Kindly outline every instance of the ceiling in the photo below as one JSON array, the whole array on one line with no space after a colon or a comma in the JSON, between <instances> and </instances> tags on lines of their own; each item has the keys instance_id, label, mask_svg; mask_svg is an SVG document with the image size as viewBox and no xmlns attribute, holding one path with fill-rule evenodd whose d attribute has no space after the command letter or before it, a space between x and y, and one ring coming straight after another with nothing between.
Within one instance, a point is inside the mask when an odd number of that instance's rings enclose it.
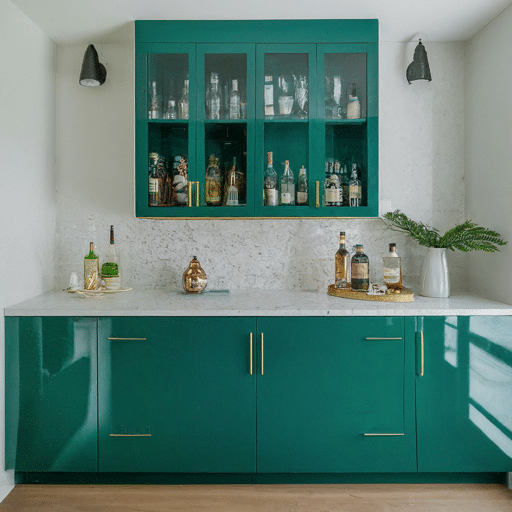
<instances>
[{"instance_id":1,"label":"ceiling","mask_svg":"<svg viewBox=\"0 0 512 512\"><path fill-rule=\"evenodd\" d=\"M406 42L417 38L419 32L425 41L463 41L469 39L512 3L512 0L304 0L283 0L279 2L272 0L121 0L10 0L52 39L58 44L111 43L134 42L133 20L171 19L358 19L375 18L379 20L380 41Z\"/></svg>"}]
</instances>

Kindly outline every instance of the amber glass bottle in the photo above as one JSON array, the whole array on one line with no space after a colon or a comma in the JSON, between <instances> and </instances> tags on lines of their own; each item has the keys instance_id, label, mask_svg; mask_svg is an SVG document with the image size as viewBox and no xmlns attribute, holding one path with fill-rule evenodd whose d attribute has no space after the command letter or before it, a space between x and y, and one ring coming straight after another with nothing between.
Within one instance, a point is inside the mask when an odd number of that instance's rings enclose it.
<instances>
[{"instance_id":1,"label":"amber glass bottle","mask_svg":"<svg viewBox=\"0 0 512 512\"><path fill-rule=\"evenodd\" d=\"M346 249L345 232L340 232L340 246L338 250L335 255L335 288L340 289L345 289L350 288L350 280L349 276L350 268L350 255L347 249Z\"/></svg>"}]
</instances>

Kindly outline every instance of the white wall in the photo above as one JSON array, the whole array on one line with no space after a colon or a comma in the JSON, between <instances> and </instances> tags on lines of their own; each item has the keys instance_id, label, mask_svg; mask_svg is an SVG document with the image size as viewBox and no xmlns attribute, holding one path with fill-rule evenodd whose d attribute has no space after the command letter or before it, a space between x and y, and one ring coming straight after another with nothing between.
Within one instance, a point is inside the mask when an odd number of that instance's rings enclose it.
<instances>
[{"instance_id":1,"label":"white wall","mask_svg":"<svg viewBox=\"0 0 512 512\"><path fill-rule=\"evenodd\" d=\"M77 81L85 46L59 46L57 86L58 116L58 159L59 163L56 280L58 287L66 287L71 270L80 272L89 241L98 242L100 254L106 247L110 223L115 225L118 243L124 257L126 285L171 289L180 288L181 275L195 254L207 272L211 288L264 288L324 290L333 279L333 256L338 246L338 231L345 229L350 243L363 243L370 258L373 279L380 279L381 258L389 241L396 241L404 260L405 283L415 282L420 271L424 249L401 236L385 231L382 220L341 219L337 220L143 220L134 218L134 45L96 44L100 59L107 67L107 80L103 86L90 89L79 87ZM406 66L412 59L415 44L381 43L380 48L380 183L382 198L417 220L435 223L441 230L464 218L463 157L464 138L463 79L463 45L459 43L426 43L434 80L430 83L418 81L408 86L405 76ZM453 289L464 287L463 259L450 257Z\"/></svg>"},{"instance_id":2,"label":"white wall","mask_svg":"<svg viewBox=\"0 0 512 512\"><path fill-rule=\"evenodd\" d=\"M466 205L468 216L476 222L499 232L510 243L497 254L471 253L469 268L471 290L495 300L512 304L512 165L512 61L509 56L510 34L512 27L512 7L509 7L467 43L466 63L467 75L465 94L467 135L465 155L466 177Z\"/></svg>"},{"instance_id":3,"label":"white wall","mask_svg":"<svg viewBox=\"0 0 512 512\"><path fill-rule=\"evenodd\" d=\"M55 95L56 45L8 0L0 0L0 66L2 73L0 84L0 173L1 177L0 198L0 309L44 292L54 287L54 257L56 204L55 178L56 136ZM3 376L4 360L4 318L0 316L0 371L2 375L0 379L0 453L4 454L4 380ZM5 485L13 482L13 473L3 471L4 457L0 458L0 499Z\"/></svg>"}]
</instances>

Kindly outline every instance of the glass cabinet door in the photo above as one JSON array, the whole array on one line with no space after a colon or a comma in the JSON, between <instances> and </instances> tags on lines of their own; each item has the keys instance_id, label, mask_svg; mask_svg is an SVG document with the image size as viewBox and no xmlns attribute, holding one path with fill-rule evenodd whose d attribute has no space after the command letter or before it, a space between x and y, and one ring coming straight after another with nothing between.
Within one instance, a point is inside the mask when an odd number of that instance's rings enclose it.
<instances>
[{"instance_id":1,"label":"glass cabinet door","mask_svg":"<svg viewBox=\"0 0 512 512\"><path fill-rule=\"evenodd\" d=\"M254 153L254 80L255 57L254 45L207 44L198 46L198 105L197 150L196 200L202 214L208 216L221 216L228 217L251 216L253 211Z\"/></svg>"},{"instance_id":2,"label":"glass cabinet door","mask_svg":"<svg viewBox=\"0 0 512 512\"><path fill-rule=\"evenodd\" d=\"M297 217L307 215L307 208L314 206L314 191L310 182L310 165L313 161L313 152L312 121L316 115L315 93L316 87L316 45L295 45L257 45L257 85L256 97L257 117L256 160L258 168L258 178L255 184L255 210L257 215L273 217Z\"/></svg>"},{"instance_id":3,"label":"glass cabinet door","mask_svg":"<svg viewBox=\"0 0 512 512\"><path fill-rule=\"evenodd\" d=\"M181 208L187 208L190 204L190 182L194 176L189 176L189 171L195 168L195 156L194 152L196 107L195 98L195 45L166 45L146 44L145 53L137 53L136 61L137 74L143 77L137 82L145 87L137 96L136 114L137 138L137 216L157 216L176 215L172 211Z\"/></svg>"},{"instance_id":4,"label":"glass cabinet door","mask_svg":"<svg viewBox=\"0 0 512 512\"><path fill-rule=\"evenodd\" d=\"M320 115L320 151L324 158L324 170L320 178L322 216L366 216L370 210L378 208L376 197L376 161L369 150L372 145L372 138L376 139L376 118L377 114L374 104L368 101L372 93L376 95L376 83L368 76L369 62L369 54L366 45L320 45L318 55L318 74L323 82L322 93L316 98Z\"/></svg>"}]
</instances>

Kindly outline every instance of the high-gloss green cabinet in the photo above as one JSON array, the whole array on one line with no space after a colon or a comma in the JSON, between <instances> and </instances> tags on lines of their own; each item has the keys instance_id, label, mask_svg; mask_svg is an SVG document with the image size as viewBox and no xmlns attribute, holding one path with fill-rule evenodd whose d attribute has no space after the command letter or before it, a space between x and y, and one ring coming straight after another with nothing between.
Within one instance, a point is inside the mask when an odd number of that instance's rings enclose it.
<instances>
[{"instance_id":1,"label":"high-gloss green cabinet","mask_svg":"<svg viewBox=\"0 0 512 512\"><path fill-rule=\"evenodd\" d=\"M18 471L37 472L97 472L97 320L93 318L51 317L7 317L5 321L6 343L6 468L14 468Z\"/></svg>"},{"instance_id":2,"label":"high-gloss green cabinet","mask_svg":"<svg viewBox=\"0 0 512 512\"><path fill-rule=\"evenodd\" d=\"M136 21L136 94L136 216L157 218L176 217L378 217L378 20L258 20L244 21L218 20L212 21ZM308 199L302 205L270 204L264 177L269 152L273 152L273 165L280 178L287 159L294 174L297 192L299 171L303 165L307 170ZM361 185L358 206L348 206L349 184L353 164ZM218 158L222 177L218 185L206 176L211 154ZM236 202L227 196L232 185L238 190ZM239 92L238 110L233 110L233 91ZM336 179L341 183L339 196L331 190ZM212 198L219 186L221 202Z\"/></svg>"},{"instance_id":3,"label":"high-gloss green cabinet","mask_svg":"<svg viewBox=\"0 0 512 512\"><path fill-rule=\"evenodd\" d=\"M512 471L512 316L484 316L452 317L423 317L418 319L417 341L418 345L417 408L418 465L419 472L457 472Z\"/></svg>"},{"instance_id":4,"label":"high-gloss green cabinet","mask_svg":"<svg viewBox=\"0 0 512 512\"><path fill-rule=\"evenodd\" d=\"M385 318L339 318L258 318L259 343L262 343L258 376L258 471L263 473L352 472L414 472L416 468L416 446L414 416L414 321L403 317Z\"/></svg>"}]
</instances>

